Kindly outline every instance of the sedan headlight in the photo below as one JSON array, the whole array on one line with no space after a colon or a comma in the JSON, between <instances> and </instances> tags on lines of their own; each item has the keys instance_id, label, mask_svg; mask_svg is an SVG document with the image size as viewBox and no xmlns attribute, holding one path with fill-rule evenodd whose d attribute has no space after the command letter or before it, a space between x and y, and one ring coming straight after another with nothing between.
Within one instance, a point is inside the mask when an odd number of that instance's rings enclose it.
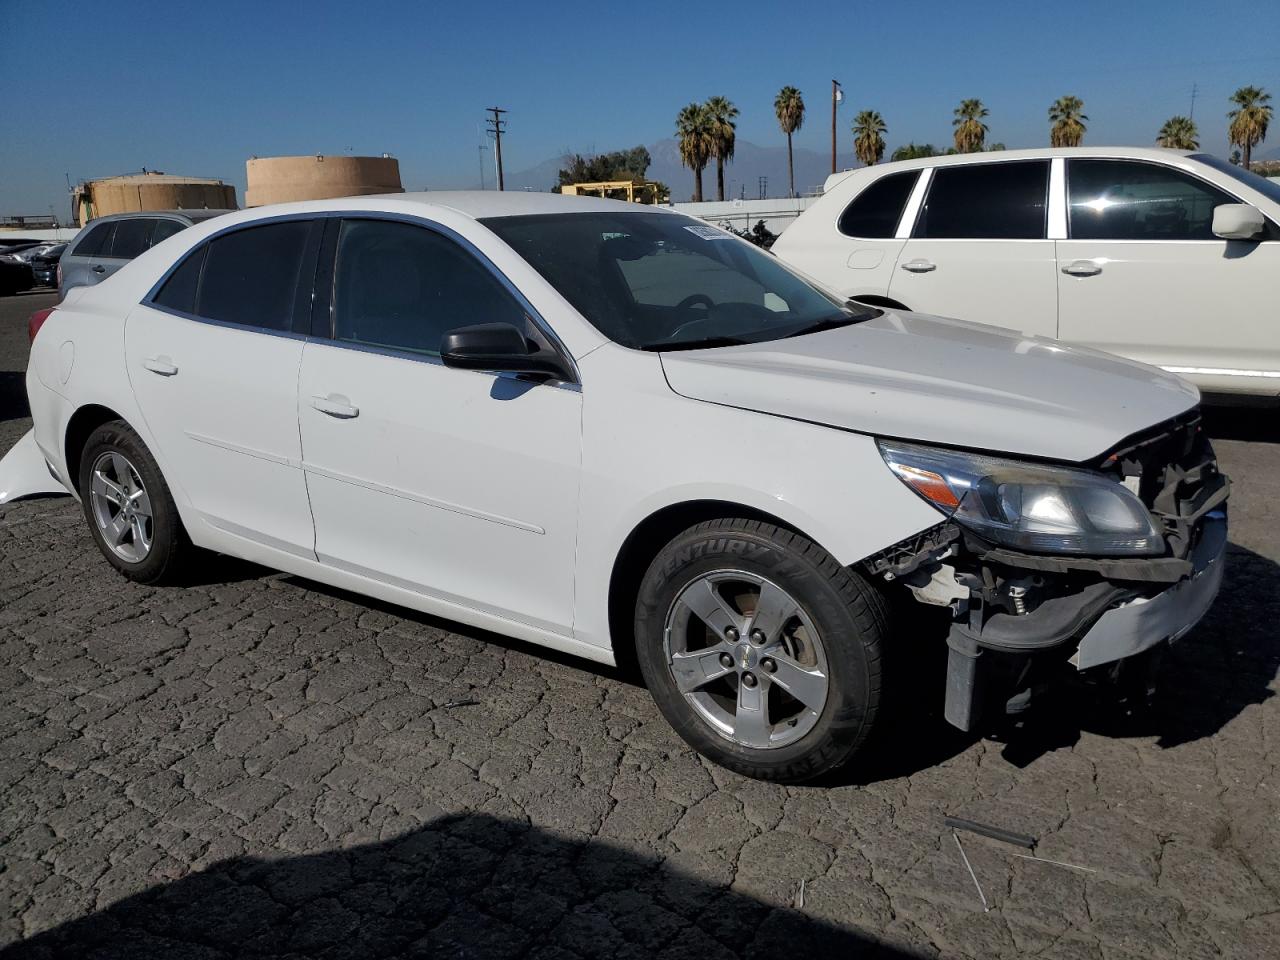
<instances>
[{"instance_id":1,"label":"sedan headlight","mask_svg":"<svg viewBox=\"0 0 1280 960\"><path fill-rule=\"evenodd\" d=\"M1127 487L1098 473L1080 469L1047 466L883 440L878 445L886 463L904 483L947 516L985 538L1006 546L1035 552L1086 555L1148 555L1164 553L1164 537L1144 504Z\"/></svg>"}]
</instances>

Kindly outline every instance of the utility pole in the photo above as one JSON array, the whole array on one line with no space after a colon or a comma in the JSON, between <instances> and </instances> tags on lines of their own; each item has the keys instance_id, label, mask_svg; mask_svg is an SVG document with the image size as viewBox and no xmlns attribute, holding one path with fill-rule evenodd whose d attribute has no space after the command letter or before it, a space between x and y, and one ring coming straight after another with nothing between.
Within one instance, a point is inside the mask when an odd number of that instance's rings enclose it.
<instances>
[{"instance_id":1,"label":"utility pole","mask_svg":"<svg viewBox=\"0 0 1280 960\"><path fill-rule=\"evenodd\" d=\"M833 79L832 84L831 117L831 174L837 173L837 104L844 98L840 83Z\"/></svg>"},{"instance_id":2,"label":"utility pole","mask_svg":"<svg viewBox=\"0 0 1280 960\"><path fill-rule=\"evenodd\" d=\"M485 167L483 154L487 147L483 144L478 144L478 160L480 175L480 187L482 191L486 189L485 176L484 167Z\"/></svg>"},{"instance_id":3,"label":"utility pole","mask_svg":"<svg viewBox=\"0 0 1280 960\"><path fill-rule=\"evenodd\" d=\"M495 158L498 186L498 191L505 190L502 160L501 137L507 122L501 118L503 114L509 111L497 107L485 108L493 115L485 120L494 139L495 143Z\"/></svg>"},{"instance_id":4,"label":"utility pole","mask_svg":"<svg viewBox=\"0 0 1280 960\"><path fill-rule=\"evenodd\" d=\"M768 181L768 177L764 175L758 176L758 199L762 200L767 198Z\"/></svg>"},{"instance_id":5,"label":"utility pole","mask_svg":"<svg viewBox=\"0 0 1280 960\"><path fill-rule=\"evenodd\" d=\"M1190 120L1194 120L1194 115L1195 103L1198 93L1198 84L1194 81L1193 84L1191 94L1191 99L1189 117Z\"/></svg>"}]
</instances>

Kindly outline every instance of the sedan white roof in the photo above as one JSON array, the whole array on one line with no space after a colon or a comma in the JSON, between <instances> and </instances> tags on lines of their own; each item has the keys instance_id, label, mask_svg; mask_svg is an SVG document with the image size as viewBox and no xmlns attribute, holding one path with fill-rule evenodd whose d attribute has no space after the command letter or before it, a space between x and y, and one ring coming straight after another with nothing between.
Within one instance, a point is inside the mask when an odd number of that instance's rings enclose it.
<instances>
[{"instance_id":1,"label":"sedan white roof","mask_svg":"<svg viewBox=\"0 0 1280 960\"><path fill-rule=\"evenodd\" d=\"M549 192L488 190L490 191L437 191L379 195L360 199L392 200L419 203L427 206L446 208L475 219L494 217L583 212L618 212L621 208L633 212L670 212L661 207L585 196L569 196Z\"/></svg>"}]
</instances>

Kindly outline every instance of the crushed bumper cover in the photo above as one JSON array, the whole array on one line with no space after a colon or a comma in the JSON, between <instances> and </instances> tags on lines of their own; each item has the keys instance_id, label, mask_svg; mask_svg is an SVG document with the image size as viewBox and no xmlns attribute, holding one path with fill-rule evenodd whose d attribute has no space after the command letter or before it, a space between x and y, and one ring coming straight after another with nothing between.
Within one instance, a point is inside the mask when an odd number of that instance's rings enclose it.
<instances>
[{"instance_id":1,"label":"crushed bumper cover","mask_svg":"<svg viewBox=\"0 0 1280 960\"><path fill-rule=\"evenodd\" d=\"M1082 670L1138 654L1164 641L1175 641L1192 629L1209 609L1218 593L1222 582L1227 538L1226 516L1220 513L1206 517L1200 537L1191 557L1193 570L1190 576L1152 598L1134 599L1104 613L1085 634L1071 662Z\"/></svg>"},{"instance_id":2,"label":"crushed bumper cover","mask_svg":"<svg viewBox=\"0 0 1280 960\"><path fill-rule=\"evenodd\" d=\"M948 639L949 659L944 715L950 724L967 731L975 729L984 696L981 658L991 653L1030 653L1059 646L1079 638L1069 662L1083 670L1132 657L1165 642L1178 640L1195 626L1211 606L1221 586L1227 540L1226 512L1218 509L1205 516L1190 561L1190 574L1152 597L1137 596L1130 588L1104 581L1071 598L1047 602L1035 613L1018 617L997 613L977 632L964 622L953 623Z\"/></svg>"},{"instance_id":3,"label":"crushed bumper cover","mask_svg":"<svg viewBox=\"0 0 1280 960\"><path fill-rule=\"evenodd\" d=\"M43 454L36 443L33 431L28 431L0 460L0 505L27 496L68 494L68 490L53 474Z\"/></svg>"}]
</instances>

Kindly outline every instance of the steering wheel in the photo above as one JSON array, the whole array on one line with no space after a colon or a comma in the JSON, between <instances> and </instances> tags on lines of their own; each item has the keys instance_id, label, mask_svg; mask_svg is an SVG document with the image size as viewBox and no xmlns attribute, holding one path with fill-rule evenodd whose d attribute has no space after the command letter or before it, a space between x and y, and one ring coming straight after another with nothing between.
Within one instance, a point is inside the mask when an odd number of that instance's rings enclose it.
<instances>
[{"instance_id":1,"label":"steering wheel","mask_svg":"<svg viewBox=\"0 0 1280 960\"><path fill-rule=\"evenodd\" d=\"M715 308L715 304L708 295L700 293L695 293L683 299L676 305L676 309L681 310L688 309L700 304L709 309Z\"/></svg>"}]
</instances>

